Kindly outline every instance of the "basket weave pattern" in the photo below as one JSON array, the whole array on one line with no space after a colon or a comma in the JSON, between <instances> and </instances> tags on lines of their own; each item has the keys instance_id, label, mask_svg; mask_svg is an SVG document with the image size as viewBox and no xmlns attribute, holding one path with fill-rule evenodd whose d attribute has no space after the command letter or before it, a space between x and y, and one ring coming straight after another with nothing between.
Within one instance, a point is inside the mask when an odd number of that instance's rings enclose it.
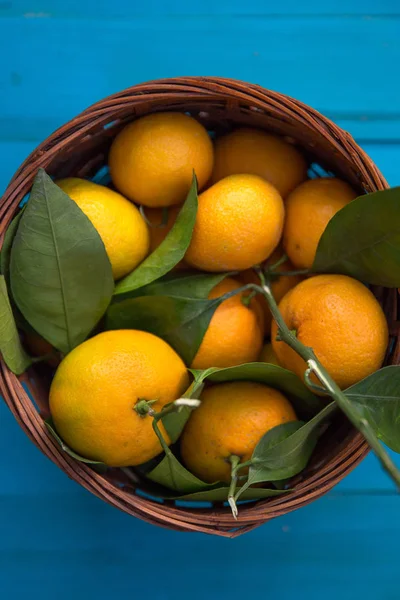
<instances>
[{"instance_id":1,"label":"basket weave pattern","mask_svg":"<svg viewBox=\"0 0 400 600\"><path fill-rule=\"evenodd\" d=\"M211 130L220 133L242 125L266 129L292 139L309 159L348 181L360 193L385 189L387 183L371 160L358 146L350 135L317 112L298 101L255 85L221 78L187 77L149 82L135 86L98 102L52 134L31 154L14 175L0 203L0 236L1 240L19 204L31 187L38 168L42 167L59 178L68 176L91 177L107 162L107 154L112 139L128 121L151 112L172 110L189 112ZM341 416L322 438L307 469L295 478L287 495L241 505L238 521L234 520L229 508L217 503L203 508L195 508L171 501L157 502L137 494L132 483L118 469L102 475L66 455L48 433L43 421L48 415L49 378L44 367L37 366L18 379L1 361L0 370L0 392L22 428L35 444L70 477L113 506L150 523L176 530L205 532L227 537L235 537L269 520L305 505L326 493L358 464L369 450L362 437ZM376 290L386 312L391 329L391 354L386 362L399 364L399 354L396 295L388 290ZM36 403L31 400L22 383L27 385Z\"/></svg>"}]
</instances>

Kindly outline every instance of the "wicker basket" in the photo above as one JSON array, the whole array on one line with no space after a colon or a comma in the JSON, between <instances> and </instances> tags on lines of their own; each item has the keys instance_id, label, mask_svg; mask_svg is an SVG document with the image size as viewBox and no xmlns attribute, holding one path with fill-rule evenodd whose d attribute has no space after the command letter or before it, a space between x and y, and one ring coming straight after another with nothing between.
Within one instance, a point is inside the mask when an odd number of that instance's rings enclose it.
<instances>
[{"instance_id":1,"label":"wicker basket","mask_svg":"<svg viewBox=\"0 0 400 600\"><path fill-rule=\"evenodd\" d=\"M387 184L375 165L346 132L312 109L293 99L243 82L217 78L190 77L155 81L135 86L99 102L56 131L33 152L15 174L0 203L0 233L2 237L20 202L29 190L39 166L58 177L72 176L91 177L106 163L109 145L116 133L130 120L154 111L188 111L210 129L219 133L241 124L266 129L288 137L300 146L309 160L345 179L361 193L386 188ZM17 378L2 361L0 369L0 391L21 427L37 446L70 477L110 504L145 521L170 529L202 532L233 538L271 519L301 507L322 496L355 467L367 453L368 447L360 435L351 428L344 417L340 417L322 438L307 469L292 482L293 491L284 496L245 504L240 507L238 522L234 520L229 509L220 503L197 508L171 501L158 502L137 493L132 485L118 469L102 475L66 455L49 435L42 420L48 415L47 398L50 378L45 368L37 366L21 378ZM396 308L392 293L380 289L379 294L391 324L396 321ZM396 337L388 362L399 363L397 337L392 332L392 339ZM29 387L34 403L24 388L23 382Z\"/></svg>"}]
</instances>

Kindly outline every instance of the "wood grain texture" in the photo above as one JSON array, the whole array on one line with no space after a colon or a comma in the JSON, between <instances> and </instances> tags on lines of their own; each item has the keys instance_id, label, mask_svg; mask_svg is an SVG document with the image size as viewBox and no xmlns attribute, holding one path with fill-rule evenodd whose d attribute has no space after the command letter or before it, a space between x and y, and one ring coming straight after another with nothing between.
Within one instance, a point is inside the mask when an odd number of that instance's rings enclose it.
<instances>
[{"instance_id":1,"label":"wood grain texture","mask_svg":"<svg viewBox=\"0 0 400 600\"><path fill-rule=\"evenodd\" d=\"M66 477L30 444L2 405L0 411L0 456L8 455L0 497L0 569L3 589L11 594L5 598L21 600L28 596L48 600L56 593L59 600L90 597L105 600L119 594L150 595L156 600L189 598L203 600L205 584L211 586L207 597L216 598L226 595L235 600L244 598L251 582L253 593L270 593L286 600L298 597L313 600L342 598L353 600L356 587L363 598L374 600L397 600L398 537L400 533L398 514L398 496L388 490L367 490L339 486L326 497L305 508L274 521L234 541L213 538L200 534L184 534L162 530L133 519L101 502ZM363 484L368 484L379 471L369 458L346 479L356 482L360 470L364 470ZM15 451L9 452L11 442Z\"/></svg>"},{"instance_id":2,"label":"wood grain texture","mask_svg":"<svg viewBox=\"0 0 400 600\"><path fill-rule=\"evenodd\" d=\"M113 92L143 80L182 74L217 74L252 81L292 95L324 112L355 136L393 186L400 184L400 115L398 69L400 54L400 4L395 0L360 0L315 2L288 0L284 3L205 1L200 6L179 1L151 0L144 4L103 0L0 0L0 156L0 192L4 189L14 170L42 139L89 104ZM305 508L234 541L164 531L133 519L102 503L67 478L28 441L4 405L0 404L0 573L5 599L93 597L104 599L117 594L150 595L155 599L204 598L202 582L209 581L208 597L244 598L250 581L253 591L286 599L354 598L356 591L367 600L398 600L399 498L371 455L326 497Z\"/></svg>"},{"instance_id":3,"label":"wood grain texture","mask_svg":"<svg viewBox=\"0 0 400 600\"><path fill-rule=\"evenodd\" d=\"M272 522L236 541L215 540L201 534L183 534L158 530L142 522L130 522L126 516L111 509L86 493L77 495L49 495L47 509L43 509L43 497L28 495L0 499L0 509L8 511L8 519L2 533L8 541L7 552L0 552L0 557L9 587L3 590L13 592L8 597L17 600L36 598L67 600L74 598L94 598L104 600L115 597L149 597L154 600L225 598L240 600L250 594L273 594L283 600L297 598L354 600L355 589L364 598L379 600L398 600L398 554L395 539L400 533L398 522L389 522L386 515L397 509L397 497L331 496L282 520ZM31 518L33 514L46 516L40 535ZM381 510L371 525L370 515L379 499ZM344 515L340 522L327 516L336 512ZM28 512L25 501L31 506Z\"/></svg>"},{"instance_id":4,"label":"wood grain texture","mask_svg":"<svg viewBox=\"0 0 400 600\"><path fill-rule=\"evenodd\" d=\"M261 0L255 0L250 4L229 0L221 0L217 2L210 0L204 0L200 3L187 4L179 0L149 0L145 5L127 0L112 3L108 0L69 0L65 2L50 0L15 0L0 2L0 16L22 16L26 18L69 18L80 19L84 18L109 20L119 18L125 20L139 15L155 13L162 16L196 15L238 15L242 16L259 15L279 17L305 15L311 18L321 14L326 14L341 18L346 18L350 16L361 16L365 18L385 14L396 15L400 14L400 8L394 0L382 0L378 3L374 0L353 0L349 2L342 0L327 0L322 3L317 3L313 0L303 0L300 5L296 0L287 0L283 3L274 3Z\"/></svg>"},{"instance_id":5,"label":"wood grain texture","mask_svg":"<svg viewBox=\"0 0 400 600\"><path fill-rule=\"evenodd\" d=\"M180 74L203 75L220 75L246 80L294 96L337 120L354 114L396 120L398 116L398 79L392 76L380 76L384 67L386 73L396 73L400 59L398 39L400 19L386 16L367 19L358 17L334 18L329 16L272 18L265 16L252 16L237 18L231 15L163 17L154 12L131 19L80 19L3 17L0 41L0 55L5 57L0 75L0 88L2 92L2 119L11 124L5 128L10 137L10 128L21 140L46 134L96 100L137 82ZM21 50L18 40L22 40L26 51Z\"/></svg>"}]
</instances>

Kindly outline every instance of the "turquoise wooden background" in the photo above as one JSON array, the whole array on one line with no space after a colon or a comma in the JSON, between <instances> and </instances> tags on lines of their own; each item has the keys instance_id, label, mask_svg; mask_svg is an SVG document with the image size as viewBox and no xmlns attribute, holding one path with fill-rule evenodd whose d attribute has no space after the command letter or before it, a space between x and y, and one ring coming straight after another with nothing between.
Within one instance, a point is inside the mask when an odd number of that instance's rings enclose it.
<instances>
[{"instance_id":1,"label":"turquoise wooden background","mask_svg":"<svg viewBox=\"0 0 400 600\"><path fill-rule=\"evenodd\" d=\"M396 0L265 1L205 0L200 3L177 0L149 0L137 4L134 0L0 0L0 191L4 189L13 172L30 151L55 128L98 99L142 80L179 75L222 75L251 81L292 95L320 110L351 132L379 166L392 185L400 184L400 107L399 94L400 34L400 3ZM71 598L148 597L152 600L222 598L238 600L249 595L287 599L348 599L399 600L399 579L400 500L371 455L351 475L326 496L310 506L272 522L235 541L165 531L135 520L106 505L72 482L51 463L26 438L4 405L0 402L0 595L6 600L33 598L66 600Z\"/></svg>"}]
</instances>

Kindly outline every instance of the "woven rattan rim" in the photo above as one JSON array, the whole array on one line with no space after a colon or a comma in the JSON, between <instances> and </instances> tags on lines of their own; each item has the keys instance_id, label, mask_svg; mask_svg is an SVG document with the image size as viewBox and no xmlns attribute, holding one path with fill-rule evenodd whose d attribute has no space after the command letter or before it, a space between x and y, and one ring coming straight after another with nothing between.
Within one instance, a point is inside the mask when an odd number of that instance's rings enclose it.
<instances>
[{"instance_id":1,"label":"woven rattan rim","mask_svg":"<svg viewBox=\"0 0 400 600\"><path fill-rule=\"evenodd\" d=\"M94 174L105 162L110 141L125 122L147 113L162 110L188 110L211 129L224 130L236 124L267 128L294 140L315 161L345 178L361 192L387 188L386 181L368 156L360 149L351 136L313 109L287 96L239 81L212 77L182 77L174 79L159 80L137 85L98 102L52 134L28 157L14 175L0 203L0 234L1 238L24 196L29 190L39 166L58 176L72 175L81 176ZM117 485L115 474L103 476L66 455L49 435L42 420L46 412L45 396L47 383L38 370L18 379L2 362L0 366L0 392L23 430L42 451L69 476L97 496L114 506L145 521L170 529L210 533L226 537L235 537L271 519L306 505L326 493L354 468L367 455L368 447L360 435L342 419L332 437L322 445L306 472L293 483L293 491L286 495L241 506L238 521L234 520L228 508L220 505L197 509L170 501L161 503L138 495L129 482ZM392 325L392 338L396 341L391 363L398 363L397 327ZM391 322L397 320L394 305L383 293L383 301L387 304ZM37 404L41 410L41 415L22 385L22 379L28 384Z\"/></svg>"}]
</instances>

